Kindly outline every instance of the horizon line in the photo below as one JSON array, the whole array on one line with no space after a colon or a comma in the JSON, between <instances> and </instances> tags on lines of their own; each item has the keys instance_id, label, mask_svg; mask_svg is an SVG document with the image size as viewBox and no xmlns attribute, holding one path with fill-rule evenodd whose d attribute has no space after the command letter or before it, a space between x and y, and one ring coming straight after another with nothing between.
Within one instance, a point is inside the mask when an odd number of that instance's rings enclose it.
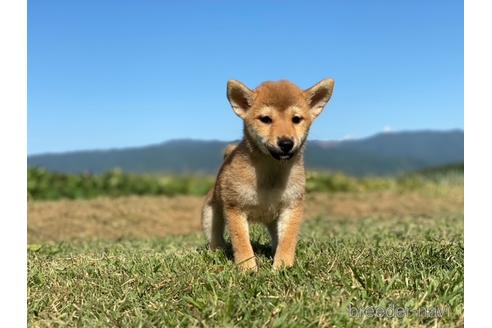
<instances>
[{"instance_id":1,"label":"horizon line","mask_svg":"<svg viewBox=\"0 0 492 328\"><path fill-rule=\"evenodd\" d=\"M64 154L88 152L101 152L108 151L129 150L133 149L157 146L172 142L181 141L210 142L236 142L242 139L227 140L219 139L210 139L188 138L173 138L162 141L148 144L133 146L126 146L102 148L82 149L59 151L49 151L30 154L28 152L27 157L40 156ZM444 132L460 132L464 133L464 128L438 129L432 129L428 128L426 129L404 130L394 130L382 131L361 137L343 137L339 139L324 140L322 139L308 139L309 141L328 142L347 142L368 139L379 135L401 133Z\"/></svg>"}]
</instances>

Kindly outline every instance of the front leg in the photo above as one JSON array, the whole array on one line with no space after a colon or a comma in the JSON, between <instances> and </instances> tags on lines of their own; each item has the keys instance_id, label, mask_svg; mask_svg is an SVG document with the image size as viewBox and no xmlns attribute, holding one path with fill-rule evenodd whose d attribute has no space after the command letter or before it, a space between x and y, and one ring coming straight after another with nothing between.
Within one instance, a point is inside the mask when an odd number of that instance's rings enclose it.
<instances>
[{"instance_id":1,"label":"front leg","mask_svg":"<svg viewBox=\"0 0 492 328\"><path fill-rule=\"evenodd\" d=\"M292 206L283 210L280 214L277 224L278 245L275 253L273 265L274 269L279 269L282 267L290 267L294 264L295 252L299 230L303 215L303 201L300 200Z\"/></svg>"},{"instance_id":2,"label":"front leg","mask_svg":"<svg viewBox=\"0 0 492 328\"><path fill-rule=\"evenodd\" d=\"M224 212L231 239L233 250L235 263L239 265L243 269L247 270L251 269L256 271L257 269L255 258L249 235L249 226L247 220L247 216L245 213L234 207L225 207Z\"/></svg>"}]
</instances>

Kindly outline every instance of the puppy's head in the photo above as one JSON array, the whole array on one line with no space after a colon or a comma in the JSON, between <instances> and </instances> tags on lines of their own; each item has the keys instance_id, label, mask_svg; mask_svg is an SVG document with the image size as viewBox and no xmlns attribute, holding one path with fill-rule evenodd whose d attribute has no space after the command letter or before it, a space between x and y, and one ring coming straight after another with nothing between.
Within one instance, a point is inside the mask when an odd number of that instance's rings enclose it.
<instances>
[{"instance_id":1,"label":"puppy's head","mask_svg":"<svg viewBox=\"0 0 492 328\"><path fill-rule=\"evenodd\" d=\"M290 160L303 145L306 139L312 122L321 112L329 100L333 91L334 83L333 79L326 79L303 91L295 85L288 81L266 82L262 84L253 91L240 82L235 80L228 81L227 88L227 97L235 113L244 120L246 134L264 154L269 155L278 160Z\"/></svg>"}]
</instances>

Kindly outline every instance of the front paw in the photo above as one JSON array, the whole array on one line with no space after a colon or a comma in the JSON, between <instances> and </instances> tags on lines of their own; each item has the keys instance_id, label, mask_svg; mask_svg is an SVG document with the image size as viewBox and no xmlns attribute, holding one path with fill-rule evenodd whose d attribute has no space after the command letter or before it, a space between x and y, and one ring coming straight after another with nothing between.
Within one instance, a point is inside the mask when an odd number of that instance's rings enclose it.
<instances>
[{"instance_id":1,"label":"front paw","mask_svg":"<svg viewBox=\"0 0 492 328\"><path fill-rule=\"evenodd\" d=\"M273 269L275 270L279 270L283 268L288 268L293 266L294 262L294 258L285 258L275 257L273 265Z\"/></svg>"},{"instance_id":2,"label":"front paw","mask_svg":"<svg viewBox=\"0 0 492 328\"><path fill-rule=\"evenodd\" d=\"M256 272L258 270L255 258L253 256L252 258L246 259L242 261L237 262L237 264L240 268L241 270L246 271L252 271Z\"/></svg>"}]
</instances>

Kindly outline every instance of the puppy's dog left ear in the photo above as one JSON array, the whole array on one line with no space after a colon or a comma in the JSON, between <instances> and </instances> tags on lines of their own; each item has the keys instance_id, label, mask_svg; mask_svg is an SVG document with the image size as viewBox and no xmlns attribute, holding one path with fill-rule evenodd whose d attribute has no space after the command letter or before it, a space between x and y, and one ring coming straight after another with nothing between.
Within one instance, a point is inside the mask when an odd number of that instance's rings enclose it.
<instances>
[{"instance_id":1,"label":"puppy's dog left ear","mask_svg":"<svg viewBox=\"0 0 492 328\"><path fill-rule=\"evenodd\" d=\"M231 105L234 112L240 117L244 119L253 102L253 91L251 90L245 85L239 81L235 80L229 80L227 83L227 97Z\"/></svg>"},{"instance_id":2,"label":"puppy's dog left ear","mask_svg":"<svg viewBox=\"0 0 492 328\"><path fill-rule=\"evenodd\" d=\"M334 79L325 79L308 89L304 90L304 96L305 96L309 106L312 119L316 118L320 114L331 97L333 92L334 86Z\"/></svg>"}]
</instances>

